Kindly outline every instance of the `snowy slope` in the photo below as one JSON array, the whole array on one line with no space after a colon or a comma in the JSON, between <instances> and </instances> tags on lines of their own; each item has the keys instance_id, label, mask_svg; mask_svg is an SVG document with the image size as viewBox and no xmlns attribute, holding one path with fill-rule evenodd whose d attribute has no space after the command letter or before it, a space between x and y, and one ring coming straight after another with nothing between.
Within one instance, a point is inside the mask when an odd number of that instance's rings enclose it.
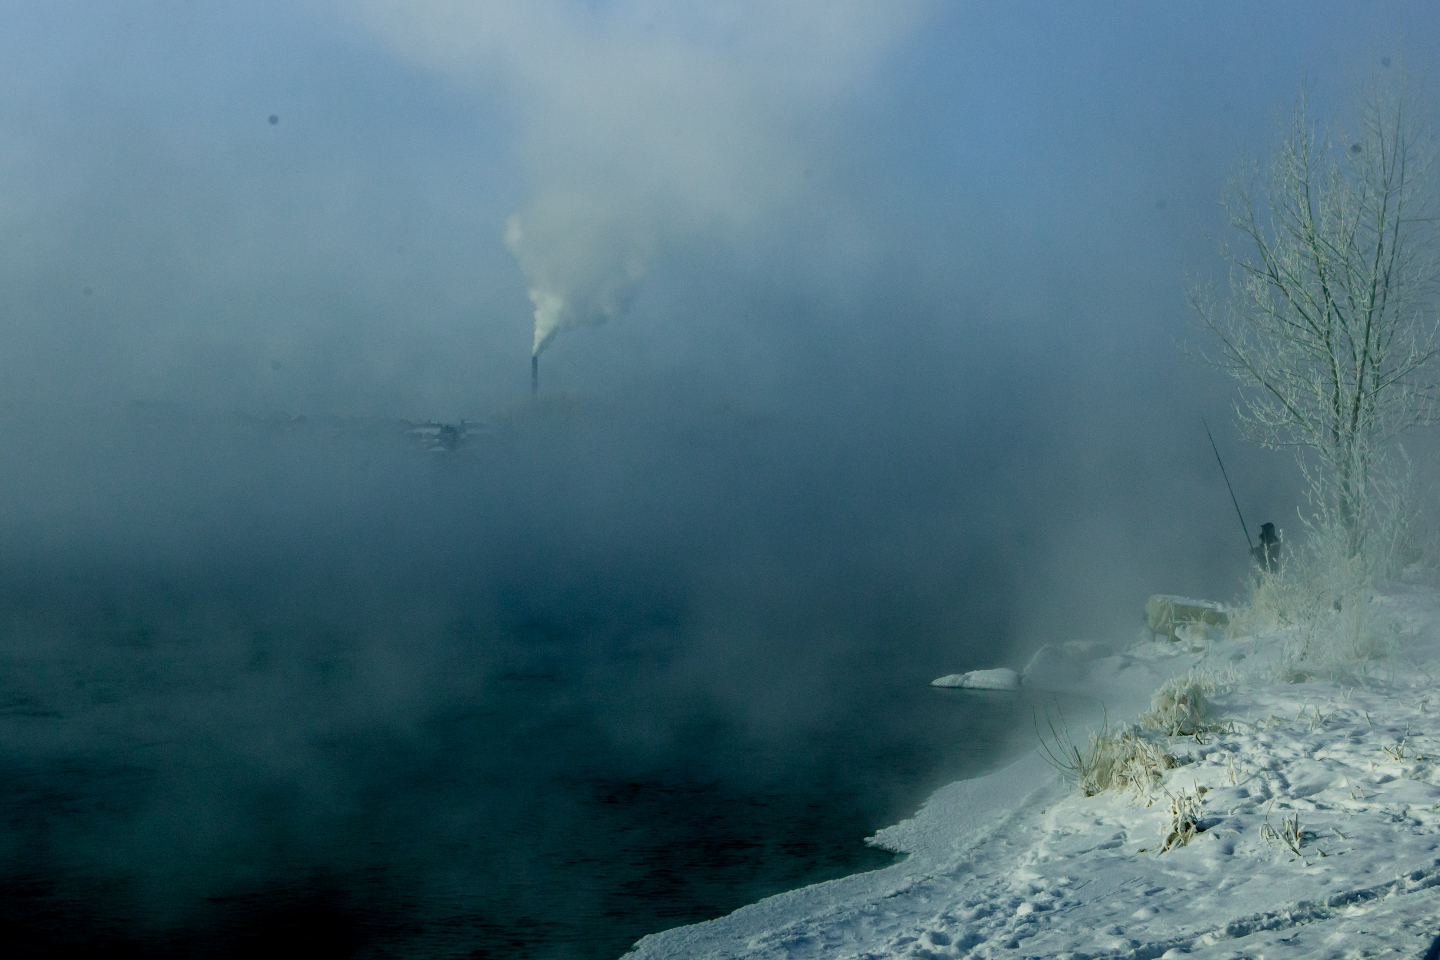
<instances>
[{"instance_id":1,"label":"snowy slope","mask_svg":"<svg viewBox=\"0 0 1440 960\"><path fill-rule=\"evenodd\" d=\"M991 776L950 785L936 793L916 817L880 832L872 841L911 855L893 867L783 894L710 922L643 938L627 958L1155 957L1423 957L1440 928L1440 697L1429 671L1440 673L1440 594L1410 588L1376 599L1401 641L1400 654L1359 684L1276 682L1271 665L1281 645L1277 637L1191 644L1141 643L1122 654L1085 663L1077 685L1104 695L1111 719L1136 716L1160 682L1197 664L1228 672L1228 688L1214 697L1210 716L1224 721L1213 732L1161 740L1177 763L1148 791L1080 796L1035 754ZM1197 835L1186 845L1159 852L1173 825L1171 798L1188 797L1197 804Z\"/></svg>"}]
</instances>

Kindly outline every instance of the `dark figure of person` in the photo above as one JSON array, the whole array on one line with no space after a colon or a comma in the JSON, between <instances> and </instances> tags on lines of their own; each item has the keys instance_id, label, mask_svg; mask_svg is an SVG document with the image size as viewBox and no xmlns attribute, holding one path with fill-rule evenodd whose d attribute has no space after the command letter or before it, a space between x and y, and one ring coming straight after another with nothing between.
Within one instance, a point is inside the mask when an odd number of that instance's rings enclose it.
<instances>
[{"instance_id":1,"label":"dark figure of person","mask_svg":"<svg viewBox=\"0 0 1440 960\"><path fill-rule=\"evenodd\" d=\"M1252 549L1252 556L1261 570L1267 573L1274 573L1279 571L1281 551L1281 539L1277 533L1273 523L1263 523L1259 538L1260 544Z\"/></svg>"}]
</instances>

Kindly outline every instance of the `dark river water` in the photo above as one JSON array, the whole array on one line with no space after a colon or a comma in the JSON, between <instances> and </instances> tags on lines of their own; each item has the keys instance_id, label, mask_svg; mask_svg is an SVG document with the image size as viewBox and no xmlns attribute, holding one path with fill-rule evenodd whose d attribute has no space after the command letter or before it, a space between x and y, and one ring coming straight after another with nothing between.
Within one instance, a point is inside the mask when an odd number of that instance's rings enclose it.
<instances>
[{"instance_id":1,"label":"dark river water","mask_svg":"<svg viewBox=\"0 0 1440 960\"><path fill-rule=\"evenodd\" d=\"M614 436L595 446L570 435L561 458L545 445L501 435L476 454L437 457L382 438L343 439L241 423L223 437L169 422L94 448L91 459L59 457L7 475L11 499L0 611L0 933L10 955L251 956L285 945L316 956L617 957L643 934L718 916L772 893L894 862L862 838L913 812L934 788L1031 746L1031 703L1020 696L930 689L935 674L974 667L974 637L939 628L955 610L915 592L915 566L936 561L923 541L878 563L860 562L877 531L852 486L808 503L769 469L771 446L721 431L666 440L692 453L670 461L643 443L624 462L651 455L643 480L616 465ZM970 630L999 629L998 600L971 591ZM724 448L718 471L694 464L697 449Z\"/></svg>"}]
</instances>

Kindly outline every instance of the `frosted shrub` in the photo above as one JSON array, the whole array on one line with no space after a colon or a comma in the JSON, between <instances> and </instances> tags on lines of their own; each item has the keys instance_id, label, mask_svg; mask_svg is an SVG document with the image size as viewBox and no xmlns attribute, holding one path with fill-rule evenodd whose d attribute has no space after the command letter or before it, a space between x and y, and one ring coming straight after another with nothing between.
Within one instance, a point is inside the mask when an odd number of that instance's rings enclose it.
<instances>
[{"instance_id":1,"label":"frosted shrub","mask_svg":"<svg viewBox=\"0 0 1440 960\"><path fill-rule=\"evenodd\" d=\"M1187 736L1213 729L1214 725L1208 720L1209 706L1207 695L1214 694L1219 686L1218 678L1211 671L1195 668L1182 675L1166 681L1153 695L1150 709L1142 713L1137 719L1141 728L1160 732L1168 736Z\"/></svg>"},{"instance_id":2,"label":"frosted shrub","mask_svg":"<svg viewBox=\"0 0 1440 960\"><path fill-rule=\"evenodd\" d=\"M1394 627L1386 619L1375 616L1369 598L1358 599L1339 610L1321 611L1314 620L1301 624L1287 640L1277 667L1278 678L1288 682L1303 682L1318 679L1352 682L1372 671L1378 662L1390 659L1398 647Z\"/></svg>"},{"instance_id":3,"label":"frosted shrub","mask_svg":"<svg viewBox=\"0 0 1440 960\"><path fill-rule=\"evenodd\" d=\"M1322 513L1304 524L1306 536L1297 548L1293 548L1280 571L1259 573L1247 602L1236 611L1229 628L1231 637L1279 632L1285 645L1278 667L1280 678L1292 682L1319 679L1350 680L1367 672L1375 662L1392 657L1396 647L1394 625L1374 614L1375 581L1398 573L1400 565L1411 561L1407 526L1414 517L1403 500L1389 501L1381 499L1360 550L1353 552L1343 523Z\"/></svg>"},{"instance_id":4,"label":"frosted shrub","mask_svg":"<svg viewBox=\"0 0 1440 960\"><path fill-rule=\"evenodd\" d=\"M1198 792L1182 793L1178 795L1169 795L1169 816L1162 824L1160 854L1186 845L1200 833L1200 814L1203 800Z\"/></svg>"},{"instance_id":5,"label":"frosted shrub","mask_svg":"<svg viewBox=\"0 0 1440 960\"><path fill-rule=\"evenodd\" d=\"M1387 523L1379 523L1361 551L1348 555L1345 534L1339 523L1319 520L1311 524L1305 550L1297 557L1298 562L1286 574L1291 580L1292 609L1288 611L1293 627L1288 633L1285 649L1278 667L1281 678L1295 683L1310 679L1352 680L1368 671L1373 662L1390 658L1395 648L1393 625L1374 615L1374 582L1388 573L1394 554L1391 548L1399 535L1386 529L1397 522L1393 517Z\"/></svg>"},{"instance_id":6,"label":"frosted shrub","mask_svg":"<svg viewBox=\"0 0 1440 960\"><path fill-rule=\"evenodd\" d=\"M1393 455L1384 462L1372 484L1375 504L1367 548L1374 574L1378 579L1401 580L1431 565L1432 542L1421 532L1424 512L1421 504L1435 492L1422 490L1412 462L1403 447L1397 447Z\"/></svg>"},{"instance_id":7,"label":"frosted shrub","mask_svg":"<svg viewBox=\"0 0 1440 960\"><path fill-rule=\"evenodd\" d=\"M1077 785L1085 795L1091 796L1112 788L1122 791L1129 790L1140 796L1147 796L1167 771L1178 765L1178 761L1155 742L1141 735L1128 726L1112 733L1107 732L1091 738L1091 763L1088 775Z\"/></svg>"}]
</instances>

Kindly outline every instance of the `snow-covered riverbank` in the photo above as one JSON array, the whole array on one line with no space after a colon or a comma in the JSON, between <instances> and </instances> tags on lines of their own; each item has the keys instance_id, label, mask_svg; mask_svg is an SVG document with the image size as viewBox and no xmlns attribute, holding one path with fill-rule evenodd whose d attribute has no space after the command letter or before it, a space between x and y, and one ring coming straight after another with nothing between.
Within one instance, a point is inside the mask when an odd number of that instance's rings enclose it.
<instances>
[{"instance_id":1,"label":"snow-covered riverbank","mask_svg":"<svg viewBox=\"0 0 1440 960\"><path fill-rule=\"evenodd\" d=\"M1159 739L1175 763L1149 788L1081 796L1035 753L988 777L955 783L937 792L915 817L880 832L872 842L910 855L892 867L782 894L713 921L645 937L626 958L1070 957L1074 958L1423 957L1440 930L1440 695L1431 675L1440 672L1440 593L1399 587L1372 604L1399 646L1360 683L1278 681L1273 667L1284 643L1281 635L1193 643L1142 642L1117 655L1076 662L1073 683L1103 696L1111 721L1134 720L1163 681L1199 665L1226 679L1210 706L1211 731ZM1191 804L1194 838L1162 853L1177 801Z\"/></svg>"}]
</instances>

